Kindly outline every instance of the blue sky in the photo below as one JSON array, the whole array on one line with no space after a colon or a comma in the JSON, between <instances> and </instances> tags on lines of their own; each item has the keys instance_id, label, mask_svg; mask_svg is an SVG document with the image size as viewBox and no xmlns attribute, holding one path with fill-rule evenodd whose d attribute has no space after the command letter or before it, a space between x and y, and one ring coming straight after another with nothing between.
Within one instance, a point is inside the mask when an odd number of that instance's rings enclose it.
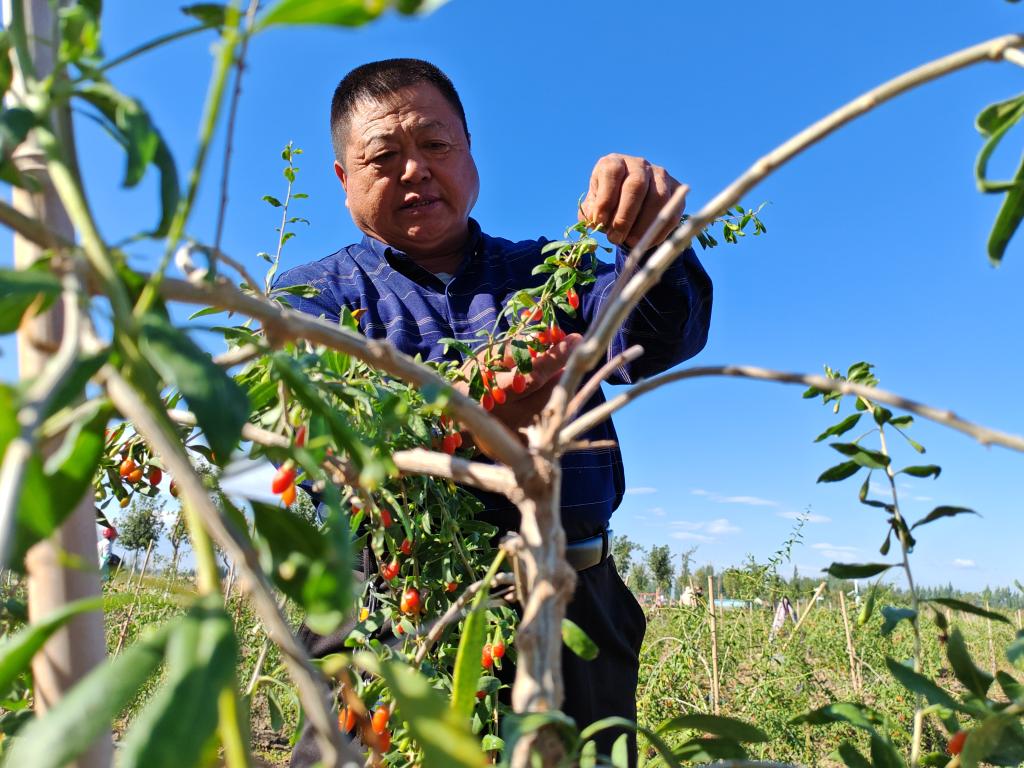
<instances>
[{"instance_id":1,"label":"blue sky","mask_svg":"<svg viewBox=\"0 0 1024 768\"><path fill-rule=\"evenodd\" d=\"M284 193L278 151L290 139L304 149L298 188L311 196L295 211L313 223L285 248L285 267L321 257L357 238L331 167L327 114L333 86L349 68L377 57L416 56L433 60L451 75L465 103L483 187L474 214L487 232L513 239L557 234L575 219L575 206L598 156L614 151L646 156L692 186L689 207L695 209L760 155L855 95L926 60L1019 27L1020 8L998 0L947 2L864 3L842 6L795 0L765 10L744 4L637 2L488 2L455 0L423 20L390 17L364 30L299 28L271 31L253 41L240 107L224 249L261 273L256 253L274 246L277 215L259 197ZM983 247L998 201L975 192L971 168L980 143L972 119L983 106L1021 91L1024 71L1009 64L986 64L921 89L869 115L781 170L747 198L748 205L764 202L769 235L702 255L717 292L710 340L697 364L742 363L810 373L869 359L887 388L1015 433L1024 433L1024 412L1015 396L1024 371L1020 298L1024 289L1024 236L1012 243L1000 270L989 267ZM797 512L813 513L793 560L808 575L834 560L874 561L885 530L882 515L856 503L856 484L815 485L815 479L837 454L811 439L831 423L829 412L790 386L704 378L679 384L635 403L617 418L630 488L612 526L644 545L668 542L676 552L697 545L696 562L730 565L750 553L764 560L787 538ZM923 528L913 560L920 581L974 588L1019 579L1024 457L999 448L985 449L959 434L919 422L912 432L944 471L939 481L913 479L902 491L909 517L922 516L938 503L973 506L983 518L961 517ZM184 168L190 163L210 62L210 35L182 41L112 72L114 82L147 105ZM134 231L155 216L156 181L148 176L136 191L118 189L124 159L97 127L79 120L80 150L97 214L109 239ZM187 25L174 2L107 0L104 45L114 55L154 35ZM207 179L190 231L212 240L217 198L216 178ZM1006 176L1017 160L1018 134L992 162ZM0 376L14 378L11 343L4 339ZM153 266L156 249L141 247L137 266ZM10 243L2 242L0 263L11 263ZM219 170L222 136L212 155Z\"/></svg>"}]
</instances>

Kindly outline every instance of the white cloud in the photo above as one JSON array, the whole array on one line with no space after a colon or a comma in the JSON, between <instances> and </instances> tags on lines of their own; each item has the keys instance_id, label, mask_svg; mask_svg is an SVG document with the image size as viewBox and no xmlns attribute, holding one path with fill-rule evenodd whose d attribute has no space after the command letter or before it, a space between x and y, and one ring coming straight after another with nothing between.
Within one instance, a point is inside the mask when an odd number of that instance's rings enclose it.
<instances>
[{"instance_id":1,"label":"white cloud","mask_svg":"<svg viewBox=\"0 0 1024 768\"><path fill-rule=\"evenodd\" d=\"M912 500L920 502L930 502L934 500L932 497L926 496L911 496Z\"/></svg>"},{"instance_id":2,"label":"white cloud","mask_svg":"<svg viewBox=\"0 0 1024 768\"><path fill-rule=\"evenodd\" d=\"M694 495L703 496L716 503L733 504L738 504L752 506L779 506L778 502L754 496L740 495L727 496L702 489L694 489L690 492Z\"/></svg>"},{"instance_id":3,"label":"white cloud","mask_svg":"<svg viewBox=\"0 0 1024 768\"><path fill-rule=\"evenodd\" d=\"M952 561L953 567L960 569L972 569L976 568L976 564L974 560L968 559L957 558Z\"/></svg>"},{"instance_id":4,"label":"white cloud","mask_svg":"<svg viewBox=\"0 0 1024 768\"><path fill-rule=\"evenodd\" d=\"M686 521L676 520L670 521L669 525L674 528L681 529L670 534L672 538L702 541L713 541L715 536L738 533L742 530L725 518L719 518L708 521Z\"/></svg>"},{"instance_id":5,"label":"white cloud","mask_svg":"<svg viewBox=\"0 0 1024 768\"><path fill-rule=\"evenodd\" d=\"M857 547L842 545L834 545L830 543L820 542L811 545L812 549L819 551L824 557L838 559L844 559L855 555L859 551Z\"/></svg>"},{"instance_id":6,"label":"white cloud","mask_svg":"<svg viewBox=\"0 0 1024 768\"><path fill-rule=\"evenodd\" d=\"M713 538L709 536L688 531L677 531L670 534L671 538L683 540L690 540L702 542L709 542L713 541Z\"/></svg>"},{"instance_id":7,"label":"white cloud","mask_svg":"<svg viewBox=\"0 0 1024 768\"><path fill-rule=\"evenodd\" d=\"M872 480L869 485L869 490L873 493L881 495L891 495L891 489L888 485Z\"/></svg>"},{"instance_id":8,"label":"white cloud","mask_svg":"<svg viewBox=\"0 0 1024 768\"><path fill-rule=\"evenodd\" d=\"M626 495L642 495L657 493L657 488L646 486L640 486L638 487L627 488L624 493Z\"/></svg>"},{"instance_id":9,"label":"white cloud","mask_svg":"<svg viewBox=\"0 0 1024 768\"><path fill-rule=\"evenodd\" d=\"M791 511L777 513L778 516L787 519L796 520L802 517L806 519L806 522L814 524L822 524L831 522L831 518L827 516L813 513L807 513Z\"/></svg>"},{"instance_id":10,"label":"white cloud","mask_svg":"<svg viewBox=\"0 0 1024 768\"><path fill-rule=\"evenodd\" d=\"M656 516L663 517L667 514L663 507L654 507L647 510L652 514Z\"/></svg>"},{"instance_id":11,"label":"white cloud","mask_svg":"<svg viewBox=\"0 0 1024 768\"><path fill-rule=\"evenodd\" d=\"M714 535L718 535L741 532L740 528L734 525L728 520L724 518L719 518L709 522L706 527L707 532Z\"/></svg>"}]
</instances>

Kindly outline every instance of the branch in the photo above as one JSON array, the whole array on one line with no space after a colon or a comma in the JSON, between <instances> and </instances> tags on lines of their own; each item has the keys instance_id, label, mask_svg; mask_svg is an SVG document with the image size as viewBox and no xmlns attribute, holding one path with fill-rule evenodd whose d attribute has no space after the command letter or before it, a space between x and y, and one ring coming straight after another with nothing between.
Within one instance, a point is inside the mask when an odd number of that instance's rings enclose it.
<instances>
[{"instance_id":1,"label":"branch","mask_svg":"<svg viewBox=\"0 0 1024 768\"><path fill-rule=\"evenodd\" d=\"M71 373L77 360L81 344L82 308L79 301L81 285L76 273L71 271L62 276L64 323L60 348L40 374L32 382L17 416L20 432L10 440L3 455L3 462L0 468L0 569L7 567L15 535L17 512L24 473L36 450L37 434L53 396Z\"/></svg>"},{"instance_id":2,"label":"branch","mask_svg":"<svg viewBox=\"0 0 1024 768\"><path fill-rule=\"evenodd\" d=\"M165 298L192 304L215 306L243 314L261 321L269 335L301 339L347 353L385 372L419 387L443 392L448 399L446 408L473 432L476 442L488 455L511 468L520 479L534 471L528 452L510 430L483 410L477 402L453 389L450 383L429 368L401 352L388 342L370 339L325 320L289 309L262 297L246 295L223 279L194 283L168 278L161 283L160 289Z\"/></svg>"},{"instance_id":3,"label":"branch","mask_svg":"<svg viewBox=\"0 0 1024 768\"><path fill-rule=\"evenodd\" d=\"M414 668L419 668L428 653L440 638L447 626L458 619L469 601L484 585L484 580L480 580L466 587L455 602L451 604L445 613L434 622L425 637L416 654L413 665ZM513 584L513 575L509 573L498 573L491 581L491 587Z\"/></svg>"},{"instance_id":4,"label":"branch","mask_svg":"<svg viewBox=\"0 0 1024 768\"><path fill-rule=\"evenodd\" d=\"M6 201L0 200L0 223L16 232L27 240L43 248L59 247L63 249L73 249L75 244L66 240L50 229L42 222L23 214Z\"/></svg>"},{"instance_id":5,"label":"branch","mask_svg":"<svg viewBox=\"0 0 1024 768\"><path fill-rule=\"evenodd\" d=\"M848 123L898 95L955 71L983 61L1000 61L1012 50L1024 46L1024 35L1007 35L975 45L920 66L866 92L805 129L758 160L681 226L659 246L636 275L621 274L612 289L615 300L610 301L571 356L562 379L553 392L546 410L549 418L547 437L564 423L565 404L573 387L577 385L582 372L594 366L608 348L616 332L643 297L658 281L671 264L690 244L693 238L764 179L787 162Z\"/></svg>"},{"instance_id":6,"label":"branch","mask_svg":"<svg viewBox=\"0 0 1024 768\"><path fill-rule=\"evenodd\" d=\"M908 411L971 436L984 445L999 445L1024 453L1024 437L1003 432L963 420L952 411L933 407L885 390L815 375L775 371L751 366L705 366L680 370L644 381L588 412L561 431L560 441L570 440L608 418L613 413L641 395L668 384L686 379L713 376L735 377L804 385L828 392L857 396Z\"/></svg>"},{"instance_id":7,"label":"branch","mask_svg":"<svg viewBox=\"0 0 1024 768\"><path fill-rule=\"evenodd\" d=\"M247 344L245 345L231 349L224 353L213 357L214 364L220 367L227 368L231 368L237 365L243 364L264 354L264 350L255 344Z\"/></svg>"},{"instance_id":8,"label":"branch","mask_svg":"<svg viewBox=\"0 0 1024 768\"><path fill-rule=\"evenodd\" d=\"M357 765L363 760L351 747L340 739L329 699L318 680L319 674L307 660L306 653L292 633L276 602L273 592L260 567L257 555L250 545L241 543L229 529L192 466L169 422L162 420L151 411L131 386L109 365L101 371L100 379L113 403L161 459L180 487L186 501L198 511L209 534L241 570L248 592L269 636L281 650L284 661L295 684L302 707L316 733L318 746L325 766L339 765L343 757Z\"/></svg>"},{"instance_id":9,"label":"branch","mask_svg":"<svg viewBox=\"0 0 1024 768\"><path fill-rule=\"evenodd\" d=\"M591 377L572 399L567 409L566 419L571 419L579 410L595 393L603 382L622 365L633 361L642 356L644 351L642 345L634 345L610 359L596 372Z\"/></svg>"},{"instance_id":10,"label":"branch","mask_svg":"<svg viewBox=\"0 0 1024 768\"><path fill-rule=\"evenodd\" d=\"M410 475L425 475L446 478L465 485L470 485L511 498L516 498L518 487L513 473L506 467L468 460L442 453L417 448L393 452L391 457L400 473ZM286 448L292 447L290 439L277 433L247 423L242 426L241 439L267 447ZM175 423L194 427L197 423L195 415L187 410L167 410L167 415ZM337 470L336 466L332 465L332 470Z\"/></svg>"}]
</instances>

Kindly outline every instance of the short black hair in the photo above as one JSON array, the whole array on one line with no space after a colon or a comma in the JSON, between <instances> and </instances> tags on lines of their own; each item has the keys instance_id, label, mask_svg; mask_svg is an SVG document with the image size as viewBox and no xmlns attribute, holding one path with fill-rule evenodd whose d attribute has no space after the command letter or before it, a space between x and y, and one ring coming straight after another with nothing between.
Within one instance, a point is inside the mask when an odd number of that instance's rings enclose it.
<instances>
[{"instance_id":1,"label":"short black hair","mask_svg":"<svg viewBox=\"0 0 1024 768\"><path fill-rule=\"evenodd\" d=\"M420 83L429 83L435 87L458 115L468 139L469 133L464 109L459 96L452 82L438 67L424 60L409 58L395 58L364 64L352 70L338 83L332 99L330 119L332 142L337 162L343 162L350 117L357 104L362 100L384 101L401 89L410 87Z\"/></svg>"}]
</instances>

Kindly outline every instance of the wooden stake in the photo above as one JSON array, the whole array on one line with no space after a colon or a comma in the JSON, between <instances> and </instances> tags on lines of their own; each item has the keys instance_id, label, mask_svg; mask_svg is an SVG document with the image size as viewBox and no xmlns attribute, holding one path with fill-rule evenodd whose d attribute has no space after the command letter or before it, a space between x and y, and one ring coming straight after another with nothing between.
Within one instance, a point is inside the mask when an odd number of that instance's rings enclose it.
<instances>
[{"instance_id":1,"label":"wooden stake","mask_svg":"<svg viewBox=\"0 0 1024 768\"><path fill-rule=\"evenodd\" d=\"M992 620L987 618L986 619L988 645L990 658L990 667L994 676L997 670L997 665L993 639ZM986 610L990 609L989 600L986 600L985 605Z\"/></svg>"},{"instance_id":2,"label":"wooden stake","mask_svg":"<svg viewBox=\"0 0 1024 768\"><path fill-rule=\"evenodd\" d=\"M784 643L783 648L787 647L790 641L796 636L807 617L811 612L816 604L818 599L826 586L826 582L822 581L819 585L810 599L805 610L800 616L796 626Z\"/></svg>"},{"instance_id":3,"label":"wooden stake","mask_svg":"<svg viewBox=\"0 0 1024 768\"><path fill-rule=\"evenodd\" d=\"M850 669L851 683L855 692L859 694L861 689L849 619L846 606L845 595L840 588L839 595L839 600L844 626Z\"/></svg>"},{"instance_id":4,"label":"wooden stake","mask_svg":"<svg viewBox=\"0 0 1024 768\"><path fill-rule=\"evenodd\" d=\"M711 644L712 670L712 683L711 687L712 707L713 714L718 715L720 710L720 698L717 641L717 621L715 603L714 577L708 576L708 598Z\"/></svg>"},{"instance_id":5,"label":"wooden stake","mask_svg":"<svg viewBox=\"0 0 1024 768\"><path fill-rule=\"evenodd\" d=\"M102 595L100 577L96 562L96 531L92 491L90 487L62 526L49 539L34 546L26 555L28 620L39 621L74 600ZM105 660L106 648L102 610L76 616L57 632L32 659L35 715L42 716L67 694L74 685ZM74 241L74 229L50 181L41 150L30 133L29 139L16 150L14 161L19 170L39 182L39 191L34 193L12 187L12 204L16 210L41 221L46 228L67 241ZM63 335L64 320L59 301L50 311L23 322L18 335L18 358L21 379L36 377ZM43 79L54 73L57 42L51 38L56 29L54 5L47 0L19 0L30 54L37 78ZM76 768L105 768L113 763L111 731L103 729L93 744L73 763ZM25 269L42 257L42 248L15 234L13 248L15 268ZM53 125L66 151L73 153L70 112L65 108ZM11 90L14 104L25 104L26 87L19 67L15 67ZM3 0L3 26L10 30L14 7L9 0ZM88 568L68 563L93 564Z\"/></svg>"}]
</instances>

